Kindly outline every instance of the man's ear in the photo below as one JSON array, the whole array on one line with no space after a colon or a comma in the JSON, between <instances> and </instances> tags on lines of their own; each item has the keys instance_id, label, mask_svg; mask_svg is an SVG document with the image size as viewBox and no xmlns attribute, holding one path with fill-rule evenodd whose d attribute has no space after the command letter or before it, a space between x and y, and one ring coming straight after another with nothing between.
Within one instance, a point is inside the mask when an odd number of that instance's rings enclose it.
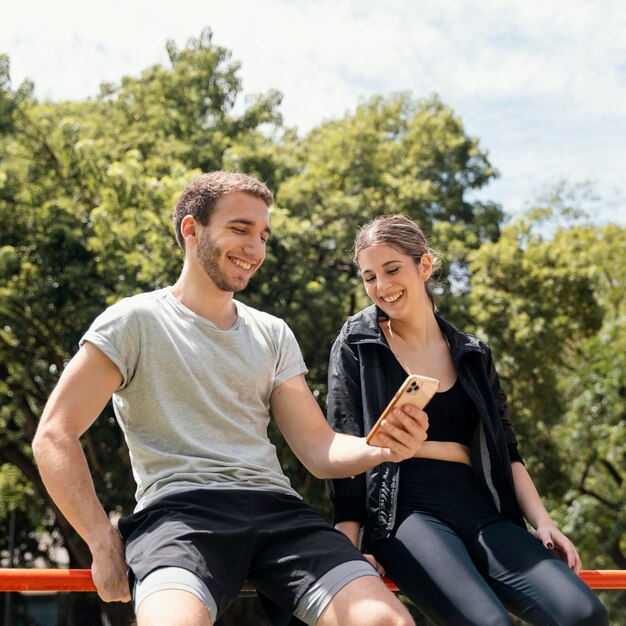
<instances>
[{"instance_id":1,"label":"man's ear","mask_svg":"<svg viewBox=\"0 0 626 626\"><path fill-rule=\"evenodd\" d=\"M197 223L195 219L190 215L186 215L181 222L180 228L181 230L181 236L187 243L191 237L195 240L197 236Z\"/></svg>"}]
</instances>

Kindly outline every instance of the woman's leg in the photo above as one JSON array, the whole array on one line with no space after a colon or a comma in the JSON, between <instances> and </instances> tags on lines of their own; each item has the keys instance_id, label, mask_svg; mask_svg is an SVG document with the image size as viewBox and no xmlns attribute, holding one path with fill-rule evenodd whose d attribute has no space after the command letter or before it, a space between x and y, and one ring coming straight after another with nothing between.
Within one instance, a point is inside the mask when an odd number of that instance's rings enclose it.
<instances>
[{"instance_id":1,"label":"woman's leg","mask_svg":"<svg viewBox=\"0 0 626 626\"><path fill-rule=\"evenodd\" d=\"M399 588L434 624L445 626L509 626L513 623L508 612L474 566L463 542L449 527L434 517L414 512L400 523L393 538L374 543L370 550L385 569L387 574Z\"/></svg>"},{"instance_id":2,"label":"woman's leg","mask_svg":"<svg viewBox=\"0 0 626 626\"><path fill-rule=\"evenodd\" d=\"M485 527L468 546L471 558L498 596L511 612L531 624L546 626L609 626L607 611L597 597L564 562L548 550L531 534L509 521L498 521Z\"/></svg>"}]
</instances>

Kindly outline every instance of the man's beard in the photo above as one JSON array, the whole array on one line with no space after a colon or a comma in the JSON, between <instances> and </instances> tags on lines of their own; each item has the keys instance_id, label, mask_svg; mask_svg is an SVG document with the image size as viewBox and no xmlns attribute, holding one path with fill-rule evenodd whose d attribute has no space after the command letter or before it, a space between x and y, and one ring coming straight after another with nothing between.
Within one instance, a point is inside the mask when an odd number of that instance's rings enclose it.
<instances>
[{"instance_id":1,"label":"man's beard","mask_svg":"<svg viewBox=\"0 0 626 626\"><path fill-rule=\"evenodd\" d=\"M224 258L221 250L217 244L204 232L198 242L196 253L199 261L206 274L220 290L228 292L235 292L243 290L247 286L248 280L243 278L238 280L230 280L226 274L220 267L220 259Z\"/></svg>"}]
</instances>

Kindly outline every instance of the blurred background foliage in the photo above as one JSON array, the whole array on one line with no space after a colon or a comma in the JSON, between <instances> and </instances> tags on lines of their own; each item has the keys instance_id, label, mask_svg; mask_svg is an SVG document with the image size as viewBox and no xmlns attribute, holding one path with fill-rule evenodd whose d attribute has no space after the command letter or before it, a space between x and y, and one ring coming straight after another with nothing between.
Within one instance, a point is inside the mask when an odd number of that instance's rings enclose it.
<instances>
[{"instance_id":1,"label":"blurred background foliage","mask_svg":"<svg viewBox=\"0 0 626 626\"><path fill-rule=\"evenodd\" d=\"M8 562L9 513L15 510L16 528L14 558L16 565L53 564L60 546L68 550L70 567L90 567L90 553L48 498L33 463L30 442L45 401L91 320L106 306L124 296L174 283L183 260L171 232L170 213L181 190L198 173L215 169L240 170L265 180L277 195L272 214L273 234L266 264L240 299L285 319L297 334L309 368L308 382L324 407L329 346L346 317L368 303L349 253L358 227L377 214L403 213L418 221L443 259L437 287L438 306L445 318L490 342L510 402L526 462L555 520L578 545L586 568L626 568L626 231L623 225L594 223L593 187L558 181L522 215L507 220L504 207L475 197L498 174L477 138L468 136L458 115L435 95L417 100L407 93L373 97L339 119L324 122L303 136L284 125L280 114L281 94L273 91L242 100L239 70L229 51L214 45L209 29L180 50L168 42L169 67L155 66L115 84L104 84L96 97L77 102L40 102L34 96L33 84L11 85L9 58L0 56L0 538L1 557ZM109 406L83 439L102 504L113 518L132 511L134 486L124 441ZM330 510L322 482L312 478L289 452L275 426L271 429L281 460L296 489L327 516ZM255 605L247 601L221 623L263 623ZM626 623L623 592L604 593L615 623ZM104 607L111 625L128 623L128 611L112 604Z\"/></svg>"}]
</instances>

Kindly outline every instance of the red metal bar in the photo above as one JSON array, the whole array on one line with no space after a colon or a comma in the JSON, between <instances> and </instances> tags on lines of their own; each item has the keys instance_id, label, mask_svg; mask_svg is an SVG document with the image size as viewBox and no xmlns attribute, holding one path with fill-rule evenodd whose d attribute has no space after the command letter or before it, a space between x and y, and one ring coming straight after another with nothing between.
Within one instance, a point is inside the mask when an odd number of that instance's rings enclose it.
<instances>
[{"instance_id":1,"label":"red metal bar","mask_svg":"<svg viewBox=\"0 0 626 626\"><path fill-rule=\"evenodd\" d=\"M579 574L581 578L590 588L601 589L626 589L626 570L582 570Z\"/></svg>"},{"instance_id":2,"label":"red metal bar","mask_svg":"<svg viewBox=\"0 0 626 626\"><path fill-rule=\"evenodd\" d=\"M95 591L96 589L92 579L91 570L83 569L4 569L0 568L0 591Z\"/></svg>"},{"instance_id":3,"label":"red metal bar","mask_svg":"<svg viewBox=\"0 0 626 626\"><path fill-rule=\"evenodd\" d=\"M90 570L82 569L8 569L0 568L0 592L21 591L76 591L87 592L95 590ZM582 570L580 574L581 579L593 589L626 589L626 570ZM245 594L252 594L255 590L247 583L241 591ZM387 586L391 591L398 591L397 587L388 579L384 579Z\"/></svg>"}]
</instances>

